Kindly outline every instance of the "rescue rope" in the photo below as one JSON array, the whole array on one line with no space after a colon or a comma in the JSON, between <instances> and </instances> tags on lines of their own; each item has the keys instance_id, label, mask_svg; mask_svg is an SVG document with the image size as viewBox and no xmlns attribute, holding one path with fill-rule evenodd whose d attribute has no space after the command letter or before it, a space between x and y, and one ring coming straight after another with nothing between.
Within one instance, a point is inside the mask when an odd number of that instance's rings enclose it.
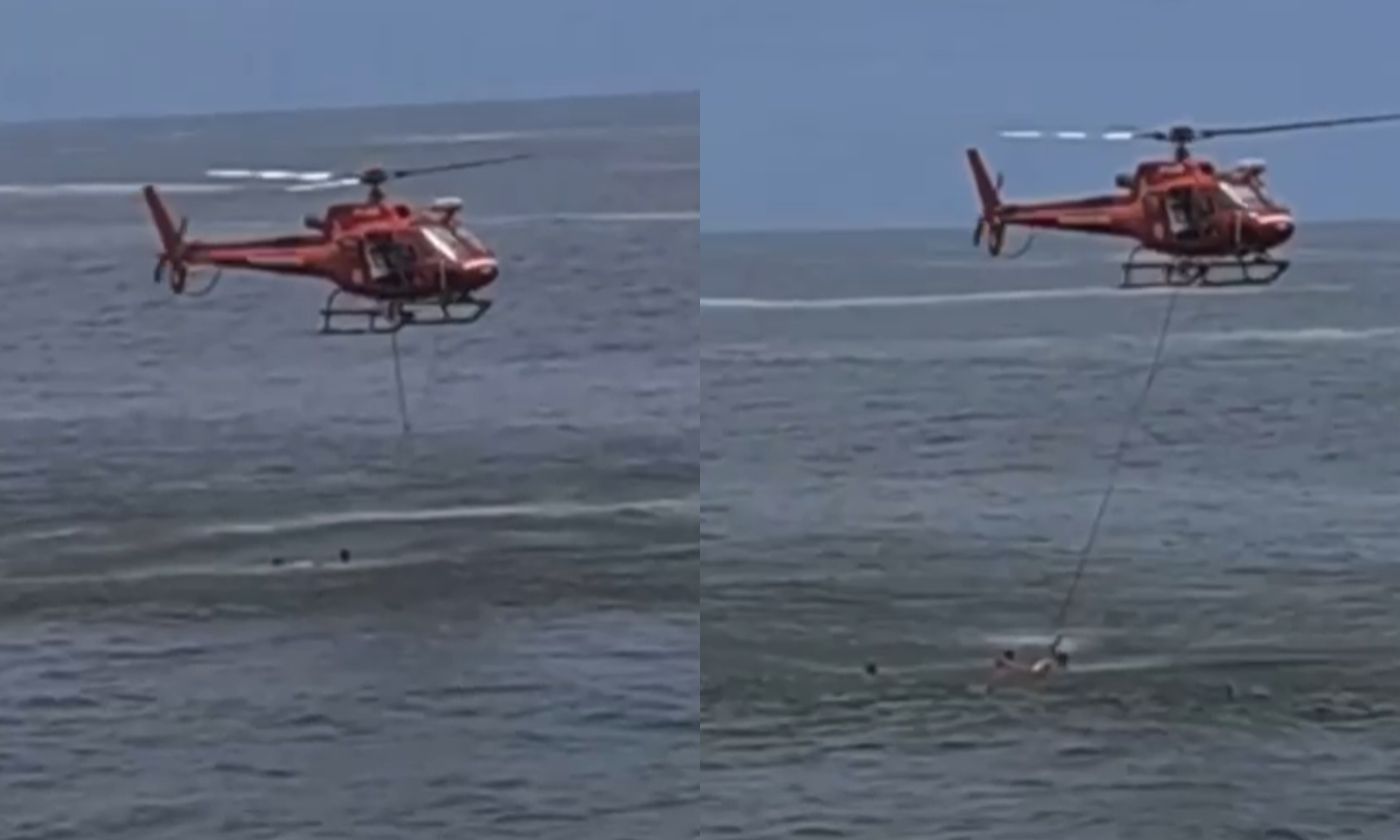
<instances>
[{"instance_id":1,"label":"rescue rope","mask_svg":"<svg viewBox=\"0 0 1400 840\"><path fill-rule=\"evenodd\" d=\"M1137 425L1152 385L1160 368L1160 363L1179 291L1173 289L1169 295L1169 299L1158 337L1149 371L1139 396L1123 425L1113 457L1107 486L1092 522L1087 540L1082 549L1071 584L1061 604L1054 623L1056 635L1051 647L1055 648L1060 640L1064 622L1087 563L1096 543L1102 522L1116 487L1117 476L1121 466L1131 432Z\"/></svg>"},{"instance_id":2,"label":"rescue rope","mask_svg":"<svg viewBox=\"0 0 1400 840\"><path fill-rule=\"evenodd\" d=\"M390 335L393 355L396 386L403 433L407 434L410 430L404 385L401 368L399 347L397 341L397 331Z\"/></svg>"}]
</instances>

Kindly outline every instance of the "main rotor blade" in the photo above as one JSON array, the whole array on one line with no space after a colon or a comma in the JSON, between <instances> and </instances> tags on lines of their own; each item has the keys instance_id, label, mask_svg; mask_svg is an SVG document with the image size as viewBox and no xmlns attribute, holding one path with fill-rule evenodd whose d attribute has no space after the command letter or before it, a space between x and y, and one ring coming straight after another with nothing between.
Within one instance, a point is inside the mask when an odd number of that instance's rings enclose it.
<instances>
[{"instance_id":1,"label":"main rotor blade","mask_svg":"<svg viewBox=\"0 0 1400 840\"><path fill-rule=\"evenodd\" d=\"M1195 135L1201 139L1222 136L1257 134L1295 130L1382 122L1400 120L1400 112L1388 114L1341 118L1234 127L1208 128L1199 130Z\"/></svg>"},{"instance_id":2,"label":"main rotor blade","mask_svg":"<svg viewBox=\"0 0 1400 840\"><path fill-rule=\"evenodd\" d=\"M321 182L336 177L336 173L328 172L277 170L223 169L210 169L206 171L207 177L248 180L313 182Z\"/></svg>"},{"instance_id":3,"label":"main rotor blade","mask_svg":"<svg viewBox=\"0 0 1400 840\"><path fill-rule=\"evenodd\" d=\"M529 153L519 153L513 155L494 158L480 159L466 162L393 170L388 173L390 177L395 179L430 173L474 168L504 163L531 157Z\"/></svg>"},{"instance_id":4,"label":"main rotor blade","mask_svg":"<svg viewBox=\"0 0 1400 840\"><path fill-rule=\"evenodd\" d=\"M294 184L285 188L286 192L302 192L326 190L360 185L363 181L357 176L355 177L344 177L333 180L313 183Z\"/></svg>"},{"instance_id":5,"label":"main rotor blade","mask_svg":"<svg viewBox=\"0 0 1400 840\"><path fill-rule=\"evenodd\" d=\"M1035 139L1080 140L1095 140L1118 141L1134 139L1137 135L1129 131L1117 131L1091 132L1072 130L1048 131L1029 129L1031 130L1009 130L999 132L999 136L1010 139Z\"/></svg>"}]
</instances>

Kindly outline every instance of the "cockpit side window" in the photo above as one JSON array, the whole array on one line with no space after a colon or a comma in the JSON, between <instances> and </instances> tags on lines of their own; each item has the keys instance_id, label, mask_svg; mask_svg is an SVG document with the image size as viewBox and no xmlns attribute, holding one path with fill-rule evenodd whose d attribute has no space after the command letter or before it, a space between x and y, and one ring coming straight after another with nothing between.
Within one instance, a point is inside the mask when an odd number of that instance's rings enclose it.
<instances>
[{"instance_id":1,"label":"cockpit side window","mask_svg":"<svg viewBox=\"0 0 1400 840\"><path fill-rule=\"evenodd\" d=\"M484 253L489 250L485 244L480 240L468 229L461 227L457 227L452 231L456 238L468 248L474 252L479 253Z\"/></svg>"}]
</instances>

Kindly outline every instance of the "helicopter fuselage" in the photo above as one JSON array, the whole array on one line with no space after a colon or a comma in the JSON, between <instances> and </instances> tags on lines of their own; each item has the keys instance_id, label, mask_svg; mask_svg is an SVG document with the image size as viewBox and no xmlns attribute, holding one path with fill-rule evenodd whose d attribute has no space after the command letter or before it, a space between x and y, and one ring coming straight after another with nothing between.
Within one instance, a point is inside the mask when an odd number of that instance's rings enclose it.
<instances>
[{"instance_id":1,"label":"helicopter fuselage","mask_svg":"<svg viewBox=\"0 0 1400 840\"><path fill-rule=\"evenodd\" d=\"M1289 210L1269 198L1262 181L1262 166L1256 164L1221 172L1209 161L1193 159L1182 161L1148 161L1141 163L1131 177L1119 176L1118 184L1124 193L1059 201L1003 203L994 190L982 190L982 183L992 186L978 153L969 149L969 157L984 205L984 222L997 231L1006 226L1051 229L1128 238L1153 251L1180 257L1242 257L1261 254L1290 240L1296 226Z\"/></svg>"},{"instance_id":2,"label":"helicopter fuselage","mask_svg":"<svg viewBox=\"0 0 1400 840\"><path fill-rule=\"evenodd\" d=\"M171 282L177 292L183 290L184 274L189 268L202 266L314 277L330 281L346 293L377 300L438 300L464 298L494 282L500 270L493 250L455 220L456 206L419 209L405 203L387 200L332 205L321 220L307 220L317 233L260 239L225 241L183 240L182 231L175 231L164 204L152 189L146 195L165 249L164 259L172 269Z\"/></svg>"}]
</instances>

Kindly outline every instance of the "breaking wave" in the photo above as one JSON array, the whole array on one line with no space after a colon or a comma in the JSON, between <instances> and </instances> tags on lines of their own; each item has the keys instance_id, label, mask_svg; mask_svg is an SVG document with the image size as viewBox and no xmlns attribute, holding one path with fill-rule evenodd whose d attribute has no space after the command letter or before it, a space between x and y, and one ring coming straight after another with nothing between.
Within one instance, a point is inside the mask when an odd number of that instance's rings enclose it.
<instances>
[{"instance_id":1,"label":"breaking wave","mask_svg":"<svg viewBox=\"0 0 1400 840\"><path fill-rule=\"evenodd\" d=\"M834 298L786 298L778 299L717 297L700 299L700 305L705 308L732 309L811 310L958 305L964 304L1029 302L1062 299L1114 298L1127 300L1135 297L1164 295L1174 291L1168 288L1152 288L1124 290L1115 286L1094 286L1053 289L1033 289L911 295ZM1283 290L1264 287L1178 288L1177 293L1188 295L1232 295L1281 294ZM1296 293L1344 292L1349 290L1349 286L1339 285L1293 286L1286 291Z\"/></svg>"},{"instance_id":2,"label":"breaking wave","mask_svg":"<svg viewBox=\"0 0 1400 840\"><path fill-rule=\"evenodd\" d=\"M622 513L682 513L694 508L695 500L679 498L653 499L604 503L552 502L443 507L412 510L370 510L311 513L290 517L243 522L227 522L208 525L195 529L193 533L206 537L231 536L254 536L308 531L350 525L396 524L502 518L537 518L564 519Z\"/></svg>"},{"instance_id":3,"label":"breaking wave","mask_svg":"<svg viewBox=\"0 0 1400 840\"><path fill-rule=\"evenodd\" d=\"M137 196L145 184L124 182L81 182L74 183L0 184L0 196L40 197L95 196ZM244 189L243 185L231 184L174 183L157 183L156 187L163 192L174 194L210 194L234 192Z\"/></svg>"},{"instance_id":4,"label":"breaking wave","mask_svg":"<svg viewBox=\"0 0 1400 840\"><path fill-rule=\"evenodd\" d=\"M563 140L626 135L667 136L686 136L698 133L700 127L690 124L669 125L613 126L544 129L533 129L388 135L371 138L371 142L392 145L446 145L507 142L526 140Z\"/></svg>"}]
</instances>

